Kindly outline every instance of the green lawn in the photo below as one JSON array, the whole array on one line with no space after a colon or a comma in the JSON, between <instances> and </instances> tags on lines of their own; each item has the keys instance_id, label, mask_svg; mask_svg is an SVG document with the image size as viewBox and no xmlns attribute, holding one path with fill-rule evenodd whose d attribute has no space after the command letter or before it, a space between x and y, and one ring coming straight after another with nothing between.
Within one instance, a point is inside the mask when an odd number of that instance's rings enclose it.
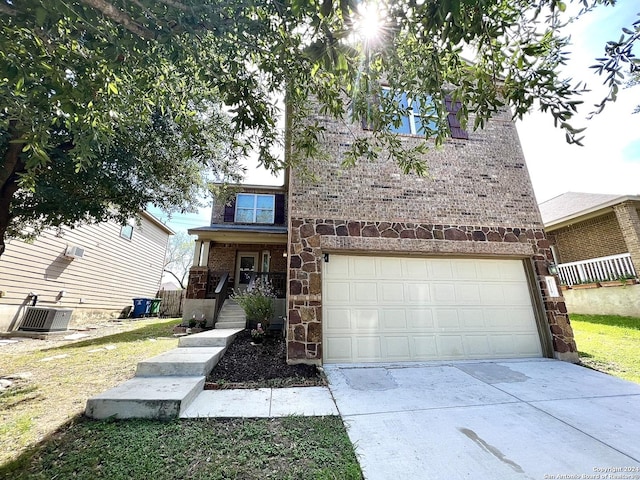
<instances>
[{"instance_id":1,"label":"green lawn","mask_svg":"<svg viewBox=\"0 0 640 480\"><path fill-rule=\"evenodd\" d=\"M14 384L6 390L0 391L0 464L10 460L19 454L22 449L34 444L83 411L88 398L115 386L133 376L138 362L177 347L177 339L173 337L172 328L180 320L155 318L125 323L108 335L74 342L42 342L30 339L30 347L14 349L9 346L0 348L0 377L14 378Z\"/></svg>"},{"instance_id":2,"label":"green lawn","mask_svg":"<svg viewBox=\"0 0 640 480\"><path fill-rule=\"evenodd\" d=\"M640 318L603 315L586 315L572 314L570 318L579 352L581 362L589 367L633 382L640 383Z\"/></svg>"},{"instance_id":3,"label":"green lawn","mask_svg":"<svg viewBox=\"0 0 640 480\"><path fill-rule=\"evenodd\" d=\"M178 346L171 330L178 320L150 319L122 326L125 331L73 343L39 344L31 342L33 349L4 347L0 352L0 377L19 378L12 387L0 393L0 478L21 479L183 479L362 479L362 473L340 417L291 417L279 419L217 419L177 420L171 422L149 421L93 421L82 417L87 398L114 386L133 376L137 362Z\"/></svg>"},{"instance_id":4,"label":"green lawn","mask_svg":"<svg viewBox=\"0 0 640 480\"><path fill-rule=\"evenodd\" d=\"M46 440L40 450L29 451L13 463L0 468L0 477L16 479L107 479L111 480L148 479L158 480L171 479L362 479L362 475L350 442L339 417L288 417L279 419L217 419L179 420L168 422L138 420L113 422L82 420L60 431Z\"/></svg>"}]
</instances>

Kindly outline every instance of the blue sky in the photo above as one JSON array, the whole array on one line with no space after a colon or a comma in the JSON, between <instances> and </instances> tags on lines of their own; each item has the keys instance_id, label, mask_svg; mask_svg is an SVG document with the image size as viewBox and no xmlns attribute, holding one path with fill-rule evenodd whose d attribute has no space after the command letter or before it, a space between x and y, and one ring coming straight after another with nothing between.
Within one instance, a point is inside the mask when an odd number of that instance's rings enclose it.
<instances>
[{"instance_id":1,"label":"blue sky","mask_svg":"<svg viewBox=\"0 0 640 480\"><path fill-rule=\"evenodd\" d=\"M587 126L584 148L566 144L563 132L553 127L553 121L550 115L533 112L517 124L520 138L538 202L540 202L568 191L640 195L640 114L632 114L633 109L640 104L640 86L622 90L616 103L608 105L603 113L590 120L585 118L592 105L606 94L601 78L595 75L589 66L595 63L595 58L602 55L606 41L619 38L623 26L629 26L637 17L640 7L638 0L618 0L616 7L601 7L570 26L568 32L572 35L571 60L566 69L567 77L586 82L593 92L585 97L584 114L574 122L576 126ZM169 222L169 226L177 231L209 224L210 207L205 207L195 214L175 215ZM282 184L282 176L275 178L249 164L246 183ZM165 222L168 216L152 208L151 212Z\"/></svg>"},{"instance_id":2,"label":"blue sky","mask_svg":"<svg viewBox=\"0 0 640 480\"><path fill-rule=\"evenodd\" d=\"M538 113L531 113L517 126L538 202L543 201L568 191L640 195L640 114L632 114L636 105L640 105L640 86L620 91L618 102L608 105L602 113L587 121L583 116L574 122L578 126L586 126L584 147L566 145L563 132L553 128L552 117ZM629 27L637 17L640 7L637 0L619 0L615 7L601 7L572 25L569 30L572 36L571 60L566 69L566 74L576 80L584 80L593 92L585 97L584 114L588 112L593 104L607 94L602 84L603 79L595 75L589 67L595 63L595 58L603 55L605 42L619 38L623 26Z\"/></svg>"}]
</instances>

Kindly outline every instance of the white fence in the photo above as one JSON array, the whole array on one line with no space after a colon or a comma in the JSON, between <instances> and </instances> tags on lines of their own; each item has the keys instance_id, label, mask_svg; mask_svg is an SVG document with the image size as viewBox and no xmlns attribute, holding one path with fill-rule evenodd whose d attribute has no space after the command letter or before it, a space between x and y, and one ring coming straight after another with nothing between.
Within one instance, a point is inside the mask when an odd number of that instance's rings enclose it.
<instances>
[{"instance_id":1,"label":"white fence","mask_svg":"<svg viewBox=\"0 0 640 480\"><path fill-rule=\"evenodd\" d=\"M629 253L624 254L615 255L574 262L559 264L557 267L559 276L562 284L570 285L585 283L611 280L615 280L623 277L628 278L637 276Z\"/></svg>"}]
</instances>

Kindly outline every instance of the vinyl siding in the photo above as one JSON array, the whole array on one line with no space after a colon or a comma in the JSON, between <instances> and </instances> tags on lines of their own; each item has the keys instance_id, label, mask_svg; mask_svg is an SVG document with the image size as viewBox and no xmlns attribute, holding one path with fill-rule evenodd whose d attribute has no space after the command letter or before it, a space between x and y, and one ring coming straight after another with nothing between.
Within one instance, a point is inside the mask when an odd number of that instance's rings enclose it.
<instances>
[{"instance_id":1,"label":"vinyl siding","mask_svg":"<svg viewBox=\"0 0 640 480\"><path fill-rule=\"evenodd\" d=\"M15 310L29 302L28 296L30 292L38 293L38 305L45 306L70 307L78 309L105 309L120 310L132 304L132 297L154 297L160 285L164 258L169 235L167 231L143 216L140 225L136 225L131 241L120 237L121 226L114 223L104 223L80 227L75 229L63 228L59 234L54 230L46 231L31 244L15 239L8 242L6 250L0 259L0 288L5 294L0 300L0 327L7 322L7 315L13 305ZM84 258L68 259L64 255L68 245L76 245L85 249ZM65 296L58 302L57 297L60 291L65 291Z\"/></svg>"}]
</instances>

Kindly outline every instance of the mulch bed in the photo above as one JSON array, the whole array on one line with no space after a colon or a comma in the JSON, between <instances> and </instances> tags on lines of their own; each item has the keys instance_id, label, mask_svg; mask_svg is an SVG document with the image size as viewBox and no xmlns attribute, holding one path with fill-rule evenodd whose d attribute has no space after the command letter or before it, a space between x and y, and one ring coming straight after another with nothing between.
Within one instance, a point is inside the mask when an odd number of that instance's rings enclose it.
<instances>
[{"instance_id":1,"label":"mulch bed","mask_svg":"<svg viewBox=\"0 0 640 480\"><path fill-rule=\"evenodd\" d=\"M249 330L245 330L239 334L228 348L219 362L206 379L205 389L238 388L258 388L326 385L326 381L314 365L287 365L286 360L286 342L280 335L267 336L262 344L252 344L251 337Z\"/></svg>"}]
</instances>

